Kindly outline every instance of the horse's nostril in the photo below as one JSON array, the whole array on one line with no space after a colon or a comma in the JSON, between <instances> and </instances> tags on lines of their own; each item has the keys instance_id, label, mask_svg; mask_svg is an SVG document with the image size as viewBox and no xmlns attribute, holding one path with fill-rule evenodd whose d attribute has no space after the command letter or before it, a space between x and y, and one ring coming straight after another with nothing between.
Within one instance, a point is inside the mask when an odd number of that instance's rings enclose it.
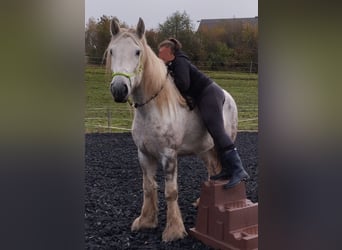
<instances>
[{"instance_id":1,"label":"horse's nostril","mask_svg":"<svg viewBox=\"0 0 342 250\"><path fill-rule=\"evenodd\" d=\"M112 83L110 89L115 101L118 102L125 102L127 101L128 89L127 85L121 82L117 82L115 83L116 84Z\"/></svg>"},{"instance_id":2,"label":"horse's nostril","mask_svg":"<svg viewBox=\"0 0 342 250\"><path fill-rule=\"evenodd\" d=\"M128 93L128 88L126 84L124 84L123 86L124 90L123 88L123 93L126 97Z\"/></svg>"}]
</instances>

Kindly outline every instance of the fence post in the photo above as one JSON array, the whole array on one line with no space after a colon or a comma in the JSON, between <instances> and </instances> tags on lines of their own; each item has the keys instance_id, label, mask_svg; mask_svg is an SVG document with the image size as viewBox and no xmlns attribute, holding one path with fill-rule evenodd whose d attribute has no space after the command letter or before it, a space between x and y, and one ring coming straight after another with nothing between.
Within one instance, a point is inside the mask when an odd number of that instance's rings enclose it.
<instances>
[{"instance_id":1,"label":"fence post","mask_svg":"<svg viewBox=\"0 0 342 250\"><path fill-rule=\"evenodd\" d=\"M107 121L108 126L108 130L110 134L111 132L111 111L109 107L107 107L107 115L108 123Z\"/></svg>"},{"instance_id":2,"label":"fence post","mask_svg":"<svg viewBox=\"0 0 342 250\"><path fill-rule=\"evenodd\" d=\"M250 66L250 73L252 73L252 67L253 63L251 59Z\"/></svg>"}]
</instances>

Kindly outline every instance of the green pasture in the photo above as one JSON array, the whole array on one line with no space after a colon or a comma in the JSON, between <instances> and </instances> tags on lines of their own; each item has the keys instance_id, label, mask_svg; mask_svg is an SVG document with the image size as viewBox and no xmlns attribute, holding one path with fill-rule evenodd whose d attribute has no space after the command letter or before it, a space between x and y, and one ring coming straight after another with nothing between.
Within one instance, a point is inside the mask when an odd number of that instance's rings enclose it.
<instances>
[{"instance_id":1,"label":"green pasture","mask_svg":"<svg viewBox=\"0 0 342 250\"><path fill-rule=\"evenodd\" d=\"M109 90L110 75L106 74L104 67L98 66L87 66L85 73L86 100L85 121L85 133L100 132L125 132L129 131L133 117L133 109L127 104L120 104L114 102ZM251 73L228 72L216 71L206 71L204 72L223 88L227 90L234 98L237 104L239 112L239 130L249 130L258 131L258 75Z\"/></svg>"}]
</instances>

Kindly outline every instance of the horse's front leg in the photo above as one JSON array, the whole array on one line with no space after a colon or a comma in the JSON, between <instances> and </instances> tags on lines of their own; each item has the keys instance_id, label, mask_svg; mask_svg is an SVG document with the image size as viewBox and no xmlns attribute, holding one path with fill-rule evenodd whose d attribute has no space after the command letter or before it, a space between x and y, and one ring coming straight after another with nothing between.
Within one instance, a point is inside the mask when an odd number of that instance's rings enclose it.
<instances>
[{"instance_id":1,"label":"horse's front leg","mask_svg":"<svg viewBox=\"0 0 342 250\"><path fill-rule=\"evenodd\" d=\"M138 230L144 228L155 228L158 223L158 206L157 185L155 179L157 165L157 161L154 158L143 153L139 149L138 153L139 161L143 174L143 191L144 195L143 199L143 203L140 216L135 219L131 227L132 231Z\"/></svg>"},{"instance_id":2,"label":"horse's front leg","mask_svg":"<svg viewBox=\"0 0 342 250\"><path fill-rule=\"evenodd\" d=\"M167 204L167 223L162 236L163 241L171 241L175 240L180 239L187 235L184 226L181 214L178 203L178 195L177 172L177 155L174 150L170 150L164 153L162 157L162 163L164 171L165 177L165 197Z\"/></svg>"}]
</instances>

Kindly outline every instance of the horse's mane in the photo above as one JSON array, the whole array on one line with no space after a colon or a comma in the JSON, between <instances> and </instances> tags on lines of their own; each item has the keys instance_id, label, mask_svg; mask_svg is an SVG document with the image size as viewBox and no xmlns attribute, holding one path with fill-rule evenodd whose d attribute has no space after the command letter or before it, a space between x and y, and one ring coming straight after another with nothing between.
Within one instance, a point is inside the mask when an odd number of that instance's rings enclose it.
<instances>
[{"instance_id":1,"label":"horse's mane","mask_svg":"<svg viewBox=\"0 0 342 250\"><path fill-rule=\"evenodd\" d=\"M150 47L146 42L145 38L143 38L143 42L145 49L146 56L145 57L143 81L144 83L144 89L145 93L150 93L147 95L152 95L158 91L163 88L160 92L156 100L158 107L162 108L168 106L170 109L172 104L180 103L182 106L186 106L186 102L176 87L174 83L172 78L167 74L167 70L165 65L163 61L157 57Z\"/></svg>"},{"instance_id":2,"label":"horse's mane","mask_svg":"<svg viewBox=\"0 0 342 250\"><path fill-rule=\"evenodd\" d=\"M153 96L157 93L159 93L157 97L154 99L160 111L162 112L166 109L170 111L174 109L174 105L178 103L183 106L187 106L185 100L180 93L173 82L173 79L167 74L167 70L165 65L163 61L159 59L147 43L144 35L140 40L136 35L135 30L131 29L127 29L121 28L121 32L117 36L113 37L111 43L123 36L128 36L132 38L138 46L142 48L143 52L141 62L143 66L143 74L141 82L144 94L148 98ZM109 71L111 66L110 54L108 51L109 45L106 51L106 66Z\"/></svg>"}]
</instances>

